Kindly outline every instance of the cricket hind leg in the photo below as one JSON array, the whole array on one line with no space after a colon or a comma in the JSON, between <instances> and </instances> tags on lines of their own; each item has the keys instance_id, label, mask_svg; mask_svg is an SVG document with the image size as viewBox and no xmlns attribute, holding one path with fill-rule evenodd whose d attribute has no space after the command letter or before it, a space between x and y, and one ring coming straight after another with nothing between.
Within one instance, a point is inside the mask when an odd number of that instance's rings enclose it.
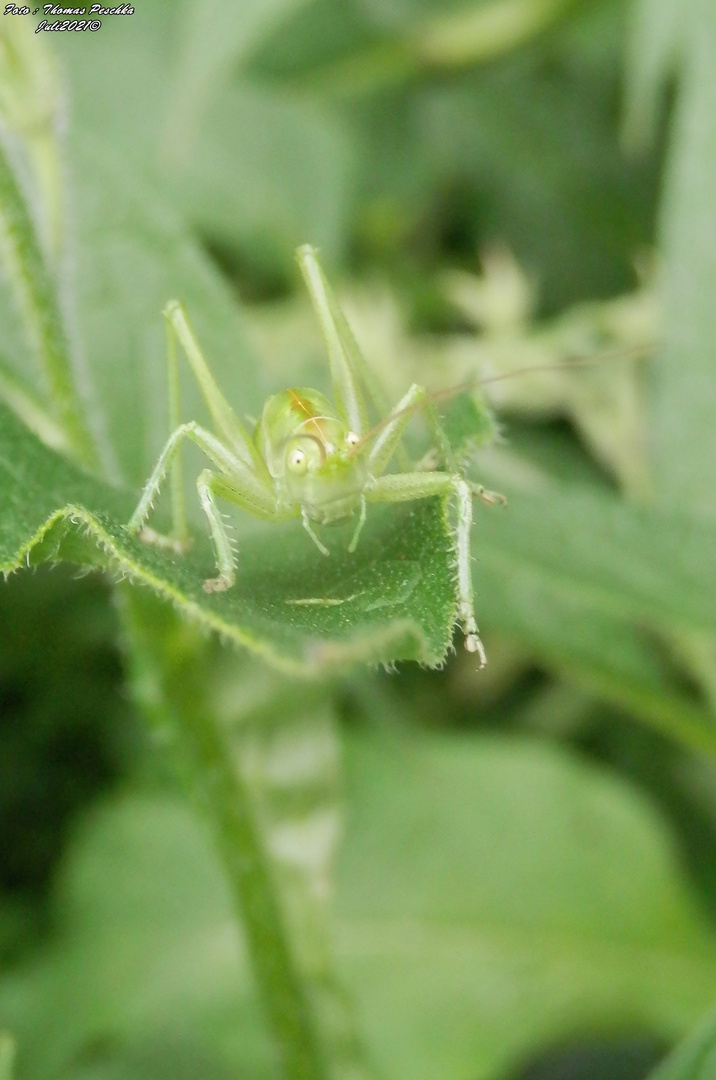
<instances>
[{"instance_id":1,"label":"cricket hind leg","mask_svg":"<svg viewBox=\"0 0 716 1080\"><path fill-rule=\"evenodd\" d=\"M302 245L297 252L297 257L312 303L320 324L326 346L336 402L349 426L359 435L365 435L369 426L366 399L378 419L388 415L388 402L379 382L366 362L350 326L338 303L321 267L316 250L309 245ZM400 469L406 471L410 466L409 456L399 436L396 441L395 450Z\"/></svg>"},{"instance_id":2,"label":"cricket hind leg","mask_svg":"<svg viewBox=\"0 0 716 1080\"><path fill-rule=\"evenodd\" d=\"M440 460L449 474L457 474L459 470L449 439L442 425L436 408L430 400L426 388L418 384L413 384L397 404L393 413L378 434L369 453L368 462L369 473L374 476L381 475L391 460L399 445L404 431L417 407L421 409L436 444L415 471L433 471Z\"/></svg>"}]
</instances>

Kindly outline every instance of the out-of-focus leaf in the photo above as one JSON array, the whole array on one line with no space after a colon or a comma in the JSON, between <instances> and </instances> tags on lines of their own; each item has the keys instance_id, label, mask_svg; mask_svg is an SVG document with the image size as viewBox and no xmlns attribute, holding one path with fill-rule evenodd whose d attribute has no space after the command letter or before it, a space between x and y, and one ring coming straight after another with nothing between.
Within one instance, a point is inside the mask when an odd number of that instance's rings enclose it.
<instances>
[{"instance_id":1,"label":"out-of-focus leaf","mask_svg":"<svg viewBox=\"0 0 716 1080\"><path fill-rule=\"evenodd\" d=\"M182 209L191 223L212 239L223 253L239 253L251 267L265 268L289 280L294 247L308 240L323 247L328 258L336 258L345 246L353 161L350 136L326 106L254 86L226 69L233 31L224 29L227 17L240 38L242 23L257 21L255 30L276 4L238 4L234 13L202 23L201 44L191 37L191 55L197 68L188 76L203 86L189 114L172 106L180 85L186 93L184 62L170 48L175 36L191 35L188 25L198 18L196 4L169 6L147 0L140 15L111 22L106 35L95 34L97 49L85 50L77 40L57 41L71 88L73 128L85 134L101 132L105 145L112 146L117 163L114 185L135 184L137 172L162 187L165 200ZM213 67L217 54L224 56L217 70ZM108 181L113 182L110 156Z\"/></svg>"},{"instance_id":2,"label":"out-of-focus leaf","mask_svg":"<svg viewBox=\"0 0 716 1080\"><path fill-rule=\"evenodd\" d=\"M706 706L685 691L682 683L665 669L665 649L634 620L625 614L608 613L558 591L551 580L531 573L527 566L508 574L504 565L491 564L490 555L485 555L474 574L480 583L478 604L489 655L492 631L499 632L520 643L537 660L589 694L624 710L681 743L716 757L716 725Z\"/></svg>"},{"instance_id":3,"label":"out-of-focus leaf","mask_svg":"<svg viewBox=\"0 0 716 1080\"><path fill-rule=\"evenodd\" d=\"M531 743L438 738L422 741L378 738L357 743L348 764L348 832L339 879L342 919L338 930L369 1037L373 1036L383 1072L410 1080L471 1075L476 1078L504 1076L512 1059L568 1033L614 1023L673 1037L716 993L712 955L716 942L693 910L661 821L636 794L600 771L549 748Z\"/></svg>"},{"instance_id":4,"label":"out-of-focus leaf","mask_svg":"<svg viewBox=\"0 0 716 1080\"><path fill-rule=\"evenodd\" d=\"M625 100L622 133L627 149L634 152L642 152L649 148L656 135L660 104L667 80L674 70L680 45L683 26L683 8L672 0L632 0L631 22L625 68Z\"/></svg>"},{"instance_id":5,"label":"out-of-focus leaf","mask_svg":"<svg viewBox=\"0 0 716 1080\"><path fill-rule=\"evenodd\" d=\"M18 1021L15 1031L22 1045L24 1076L38 1080L61 1075L71 1077L92 1065L106 1067L128 1053L138 1054L143 1045L182 1047L188 1056L203 1055L217 1076L223 1059L237 1054L248 1076L272 1077L274 1064L251 983L248 964L221 869L212 855L212 838L182 803L142 799L128 802L119 812L109 807L84 824L66 873L60 903L66 928L64 939L31 969L4 978L1 1013Z\"/></svg>"},{"instance_id":6,"label":"out-of-focus leaf","mask_svg":"<svg viewBox=\"0 0 716 1080\"><path fill-rule=\"evenodd\" d=\"M620 158L609 77L576 62L565 45L537 49L528 57L510 59L411 96L409 117L418 142L414 150L416 162L425 164L430 180L428 190L447 193L429 212L428 220L440 227L462 228L478 244L497 238L508 243L523 266L539 277L542 305L551 313L578 299L608 295L631 288L634 278L630 257L650 237L655 185L648 166L629 165ZM378 164L391 147L377 146Z\"/></svg>"},{"instance_id":7,"label":"out-of-focus leaf","mask_svg":"<svg viewBox=\"0 0 716 1080\"><path fill-rule=\"evenodd\" d=\"M685 617L692 626L710 627L714 584L710 580L712 528L678 512L626 505L616 497L591 488L559 489L547 484L538 495L514 489L507 511L488 509L479 513L475 551L481 560L489 560L495 567L502 564L515 589L521 588L515 576L521 570L527 575L534 573L551 584L558 596L584 602L606 613L624 614L648 624L665 626L682 623Z\"/></svg>"},{"instance_id":8,"label":"out-of-focus leaf","mask_svg":"<svg viewBox=\"0 0 716 1080\"><path fill-rule=\"evenodd\" d=\"M716 941L691 905L662 818L635 792L602 771L539 743L481 739L358 737L348 747L348 834L340 865L335 933L343 968L366 1024L371 1048L383 1073L406 1080L496 1078L539 1045L603 1024L679 1037L716 994ZM211 1076L228 1066L258 1078L273 1075L230 913L229 900L204 832L184 808L171 800L134 797L109 806L83 826L63 877L64 936L45 956L0 982L0 1007L23 1045L26 1080L85 1077L78 1066L135 1053L150 1039L171 1054L179 1044L212 1062Z\"/></svg>"},{"instance_id":9,"label":"out-of-focus leaf","mask_svg":"<svg viewBox=\"0 0 716 1080\"><path fill-rule=\"evenodd\" d=\"M238 249L248 262L273 264L290 281L294 248L308 240L321 248L328 263L344 256L349 228L355 152L349 132L327 105L269 88L257 88L245 80L233 79L208 109L193 137L187 132L180 159L163 170L167 185L190 220L195 221L204 234L227 250Z\"/></svg>"},{"instance_id":10,"label":"out-of-focus leaf","mask_svg":"<svg viewBox=\"0 0 716 1080\"><path fill-rule=\"evenodd\" d=\"M197 126L212 98L225 90L230 67L239 63L243 55L256 45L273 25L306 0L263 0L226 6L219 0L196 0L192 3L182 5L178 21L179 46L173 82L169 95L165 149L172 160L184 161L194 141Z\"/></svg>"},{"instance_id":11,"label":"out-of-focus leaf","mask_svg":"<svg viewBox=\"0 0 716 1080\"><path fill-rule=\"evenodd\" d=\"M78 459L86 463L97 463L94 444L79 397L78 378L64 323L56 282L48 264L49 260L41 245L27 194L20 181L19 170L4 147L0 143L0 243L3 270L10 282L14 299L22 314L26 338L35 354L44 384L34 403L36 416L42 416L44 404L48 415L46 427L54 442L57 438L57 429L61 428ZM19 389L21 401L28 388L19 380L14 389ZM5 370L5 380L12 379L13 372L11 366Z\"/></svg>"},{"instance_id":12,"label":"out-of-focus leaf","mask_svg":"<svg viewBox=\"0 0 716 1080\"><path fill-rule=\"evenodd\" d=\"M396 61L400 73L403 54L399 37L392 28L373 18L367 6L354 0L312 0L293 11L261 42L248 59L248 74L280 79L316 81L320 87L327 72L341 71L343 64L348 72L348 86L354 60L358 58L357 68L360 73L362 57L380 56L383 49L388 59L388 73ZM368 68L371 75L373 70L369 58Z\"/></svg>"},{"instance_id":13,"label":"out-of-focus leaf","mask_svg":"<svg viewBox=\"0 0 716 1080\"><path fill-rule=\"evenodd\" d=\"M709 238L716 228L716 10L708 0L694 0L681 15L683 52L662 209L661 232L665 266L664 287L665 314L664 347L650 370L650 433L654 496L688 508L688 512L716 519L716 430L713 419L716 402L716 367L713 350L716 333L716 316L711 287L716 271L716 255ZM713 648L702 638L699 642L685 636L682 653L709 693L714 684Z\"/></svg>"},{"instance_id":14,"label":"out-of-focus leaf","mask_svg":"<svg viewBox=\"0 0 716 1080\"><path fill-rule=\"evenodd\" d=\"M716 728L706 710L667 677L645 631L657 632L668 638L676 626L685 628L680 615L667 609L690 594L702 610L689 625L692 631L705 617L714 585L706 584L710 555L693 540L702 528L687 516L623 505L618 499L594 487L560 489L545 483L540 494L529 494L522 486L514 490L498 470L488 474L488 480L509 493L508 509L479 509L472 536L477 561L473 573L478 613L484 612L485 623L529 646L540 657L597 694L635 711L650 723L713 755L716 750Z\"/></svg>"},{"instance_id":15,"label":"out-of-focus leaf","mask_svg":"<svg viewBox=\"0 0 716 1080\"><path fill-rule=\"evenodd\" d=\"M709 1080L716 1075L716 1016L712 1013L704 1023L690 1036L649 1076L648 1080Z\"/></svg>"},{"instance_id":16,"label":"out-of-focus leaf","mask_svg":"<svg viewBox=\"0 0 716 1080\"><path fill-rule=\"evenodd\" d=\"M46 41L31 32L24 18L3 19L3 31L0 37L0 119L23 143L27 151L32 177L37 195L34 208L48 257L58 267L64 240L63 182L59 133L62 125L65 102L65 96L56 58Z\"/></svg>"},{"instance_id":17,"label":"out-of-focus leaf","mask_svg":"<svg viewBox=\"0 0 716 1080\"><path fill-rule=\"evenodd\" d=\"M665 311L664 348L650 369L650 438L652 447L654 496L666 502L685 507L691 512L716 516L716 366L713 347L716 336L716 314L712 284L716 276L716 249L710 239L716 230L716 7L708 0L695 0L683 13L684 56L668 165L661 223L665 269Z\"/></svg>"},{"instance_id":18,"label":"out-of-focus leaf","mask_svg":"<svg viewBox=\"0 0 716 1080\"><path fill-rule=\"evenodd\" d=\"M13 1074L13 1063L15 1055L15 1049L14 1042L8 1033L4 1032L0 1032L0 1080L12 1080Z\"/></svg>"},{"instance_id":19,"label":"out-of-focus leaf","mask_svg":"<svg viewBox=\"0 0 716 1080\"><path fill-rule=\"evenodd\" d=\"M259 371L242 332L240 312L225 281L188 233L185 224L168 203L107 144L77 131L72 146L71 170L75 195L83 211L77 218L74 313L91 390L91 406L100 419L98 427L110 474L136 486L144 483L169 433L165 340L161 311L169 298L183 299L218 382L239 413L260 407ZM205 416L196 384L182 364L182 418L204 420Z\"/></svg>"},{"instance_id":20,"label":"out-of-focus leaf","mask_svg":"<svg viewBox=\"0 0 716 1080\"><path fill-rule=\"evenodd\" d=\"M354 95L442 70L472 66L495 59L528 43L551 25L572 6L573 0L487 0L471 4L455 0L442 4L411 4L401 12L393 5L381 6L373 2L313 0L288 17L258 49L249 68L274 77L281 77L324 91Z\"/></svg>"}]
</instances>

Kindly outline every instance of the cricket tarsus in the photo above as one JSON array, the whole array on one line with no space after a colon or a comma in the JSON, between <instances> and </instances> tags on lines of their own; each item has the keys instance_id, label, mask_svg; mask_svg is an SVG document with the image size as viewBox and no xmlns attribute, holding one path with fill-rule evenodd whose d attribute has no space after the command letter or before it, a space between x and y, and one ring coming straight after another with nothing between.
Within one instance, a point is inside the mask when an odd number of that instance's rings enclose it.
<instances>
[{"instance_id":1,"label":"cricket tarsus","mask_svg":"<svg viewBox=\"0 0 716 1080\"><path fill-rule=\"evenodd\" d=\"M159 533L147 526L143 526L139 533L139 538L145 543L153 545L165 550L169 550L178 555L182 555L186 553L191 546L193 541L189 536L181 539Z\"/></svg>"},{"instance_id":2,"label":"cricket tarsus","mask_svg":"<svg viewBox=\"0 0 716 1080\"><path fill-rule=\"evenodd\" d=\"M427 391L414 384L389 415L371 430L368 421L369 410L385 413L383 400L322 271L314 248L303 246L297 256L325 339L335 403L313 389L293 388L268 398L252 435L245 429L216 383L181 302L171 301L165 307L171 434L144 489L127 528L142 539L181 554L188 544L180 456L181 444L188 439L198 446L213 466L203 470L197 480L197 493L210 528L218 574L202 583L205 593L223 592L235 584L235 553L229 531L216 502L220 498L267 522L279 522L298 518L322 555L330 554L312 527L358 516L357 524L347 552L355 551L370 503L396 503L437 496L453 499L457 507L454 540L457 616L465 637L465 648L484 666L487 661L475 618L470 563L470 531L474 496L491 506L506 499L465 478ZM180 423L177 343L181 346L204 398L215 431L210 431L192 421ZM402 437L412 413L422 407L439 455L427 469L411 467ZM168 473L171 477L173 529L167 538L145 525L156 497ZM394 458L402 472L385 473Z\"/></svg>"},{"instance_id":3,"label":"cricket tarsus","mask_svg":"<svg viewBox=\"0 0 716 1080\"><path fill-rule=\"evenodd\" d=\"M234 583L234 575L227 577L221 576L204 580L203 585L203 589L207 594L222 592L230 588Z\"/></svg>"}]
</instances>

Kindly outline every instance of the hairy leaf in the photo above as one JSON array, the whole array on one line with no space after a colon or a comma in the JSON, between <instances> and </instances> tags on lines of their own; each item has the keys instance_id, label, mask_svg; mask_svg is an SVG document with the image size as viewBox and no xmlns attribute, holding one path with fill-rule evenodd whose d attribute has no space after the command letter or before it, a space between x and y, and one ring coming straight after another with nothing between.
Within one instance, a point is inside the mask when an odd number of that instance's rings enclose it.
<instances>
[{"instance_id":1,"label":"hairy leaf","mask_svg":"<svg viewBox=\"0 0 716 1080\"><path fill-rule=\"evenodd\" d=\"M153 589L205 625L258 652L280 666L307 676L323 667L358 659L387 662L408 657L431 665L440 662L449 644L455 608L451 544L441 503L435 499L404 510L388 508L371 515L357 552L350 557L346 552L351 526L334 530L333 555L327 559L318 552L299 524L262 527L243 538L237 586L222 595L207 596L201 582L213 573L213 553L205 541L184 557L172 557L130 536L125 529L136 497L91 478L42 445L7 409L0 407L0 487L5 493L0 521L0 570L7 572L24 564L56 558L105 567Z\"/></svg>"}]
</instances>

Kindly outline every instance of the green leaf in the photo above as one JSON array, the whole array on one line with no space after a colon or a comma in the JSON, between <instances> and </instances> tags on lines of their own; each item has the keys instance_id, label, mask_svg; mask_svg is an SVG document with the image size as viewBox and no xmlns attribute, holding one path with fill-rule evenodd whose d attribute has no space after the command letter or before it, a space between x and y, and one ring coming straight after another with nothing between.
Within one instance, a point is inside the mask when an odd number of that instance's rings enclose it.
<instances>
[{"instance_id":1,"label":"green leaf","mask_svg":"<svg viewBox=\"0 0 716 1080\"><path fill-rule=\"evenodd\" d=\"M601 612L627 616L657 626L684 625L708 632L716 622L712 601L716 588L716 571L710 554L715 536L711 526L676 511L629 505L617 497L588 486L565 488L545 485L540 494L514 491L507 511L489 510L479 513L477 553L495 567L503 567L506 578L521 567L527 576L535 575L550 585L558 597L569 597ZM510 586L517 592L521 583L514 581Z\"/></svg>"},{"instance_id":2,"label":"green leaf","mask_svg":"<svg viewBox=\"0 0 716 1080\"><path fill-rule=\"evenodd\" d=\"M181 8L178 18L179 54L167 113L171 130L167 132L170 155L181 160L186 159L187 145L195 139L197 127L211 99L226 89L230 69L266 34L267 30L301 0L262 0L249 5L236 5L227 9L217 0L198 0Z\"/></svg>"},{"instance_id":3,"label":"green leaf","mask_svg":"<svg viewBox=\"0 0 716 1080\"><path fill-rule=\"evenodd\" d=\"M258 652L280 666L304 674L361 659L386 662L408 658L438 664L448 647L454 619L451 538L440 502L427 500L404 507L371 508L364 536L353 556L346 553L351 525L336 527L328 539L333 553L328 560L316 552L300 525L242 524L238 583L226 593L207 597L201 583L212 573L213 555L207 539L183 557L170 556L129 536L124 528L137 496L92 479L40 444L7 410L0 409L0 484L7 495L0 521L0 569L6 572L28 562L57 558L107 567L154 589L201 623ZM479 508L473 535L478 616L564 662L580 659L599 668L600 650L612 674L630 672L616 644L635 624L669 633L677 629L716 634L716 613L710 599L716 592L711 554L716 540L710 525L659 510L631 506L589 487L563 490L548 488L542 497L516 492L507 508ZM702 727L706 745L714 745L710 728L695 711L692 721ZM609 621L622 629L610 643Z\"/></svg>"},{"instance_id":4,"label":"green leaf","mask_svg":"<svg viewBox=\"0 0 716 1080\"><path fill-rule=\"evenodd\" d=\"M240 250L248 265L273 264L290 282L294 248L308 240L321 248L329 264L345 254L350 228L349 214L355 154L349 132L327 105L275 90L258 88L246 80L233 79L208 110L192 141L186 132L180 153L164 181L189 220L196 222L203 233L218 243L221 251Z\"/></svg>"},{"instance_id":5,"label":"green leaf","mask_svg":"<svg viewBox=\"0 0 716 1080\"><path fill-rule=\"evenodd\" d=\"M0 1080L12 1080L13 1072L13 1064L15 1053L15 1049L14 1042L8 1033L0 1031Z\"/></svg>"},{"instance_id":6,"label":"green leaf","mask_svg":"<svg viewBox=\"0 0 716 1080\"><path fill-rule=\"evenodd\" d=\"M235 74L248 51L267 34L275 22L298 6L297 0L263 0L259 3L239 4L227 12L217 0L203 0L185 6L178 30L182 48L170 80L169 104L162 122L160 164L164 181L188 216L224 250L240 245L245 260L256 265L272 263L290 278L294 248L308 240L323 247L326 259L333 260L345 246L351 167L350 138L326 106L257 87Z\"/></svg>"},{"instance_id":7,"label":"green leaf","mask_svg":"<svg viewBox=\"0 0 716 1080\"><path fill-rule=\"evenodd\" d=\"M490 444L495 439L496 427L493 415L482 400L473 392L462 392L450 398L444 407L439 406L440 418L455 457L461 463L466 462L477 446Z\"/></svg>"},{"instance_id":8,"label":"green leaf","mask_svg":"<svg viewBox=\"0 0 716 1080\"><path fill-rule=\"evenodd\" d=\"M114 148L119 165L117 176L107 178L114 189L125 174L131 188L138 176L151 176L169 203L182 210L189 222L233 260L239 251L242 265L278 276L283 285L292 278L294 247L308 240L323 247L329 261L346 247L353 158L350 134L327 106L255 86L230 69L232 49L243 52L245 31L251 40L284 4L278 0L238 6L216 19L202 19L202 10L214 2L168 6L146 0L140 17L114 21L111 35L94 35L96 47L91 53L66 35L52 35L54 44L66 64L73 105L73 130ZM181 55L166 47L176 37ZM96 200L82 205L93 212Z\"/></svg>"},{"instance_id":9,"label":"green leaf","mask_svg":"<svg viewBox=\"0 0 716 1080\"><path fill-rule=\"evenodd\" d=\"M102 442L105 471L110 477L138 486L145 482L169 434L165 339L161 313L168 299L183 299L222 390L240 413L260 407L259 368L243 334L241 314L228 285L190 235L185 223L155 188L108 144L75 130L71 145L71 176L76 198L84 210L77 220L74 309L89 386L88 395ZM184 365L181 373L182 418L204 420L206 413L198 389Z\"/></svg>"},{"instance_id":10,"label":"green leaf","mask_svg":"<svg viewBox=\"0 0 716 1080\"><path fill-rule=\"evenodd\" d=\"M540 495L509 487L497 471L488 478L509 492L508 510L478 508L473 534L473 550L478 559L473 574L479 619L528 646L539 657L590 690L629 709L687 744L716 754L716 731L710 714L664 672L663 658L649 640L649 632L667 636L686 630L700 635L712 633L711 598L716 592L711 551L716 539L711 528L675 512L629 505L593 486L544 487Z\"/></svg>"},{"instance_id":11,"label":"green leaf","mask_svg":"<svg viewBox=\"0 0 716 1080\"><path fill-rule=\"evenodd\" d=\"M327 90L351 95L406 81L436 70L459 68L491 61L524 45L558 20L573 0L495 0L471 5L455 0L449 3L412 6L402 12L372 3L343 2L339 5L322 0L314 0L289 16L257 51L252 66L265 75L293 79Z\"/></svg>"},{"instance_id":12,"label":"green leaf","mask_svg":"<svg viewBox=\"0 0 716 1080\"><path fill-rule=\"evenodd\" d=\"M705 705L683 687L683 681L669 671L665 662L664 647L650 634L626 616L605 614L575 599L557 595L548 579L541 580L527 571L517 572L523 588L515 589L503 571L485 566L479 569L483 590L479 604L489 654L492 629L525 647L535 659L587 693L612 704L686 746L716 758L716 733L712 714Z\"/></svg>"},{"instance_id":13,"label":"green leaf","mask_svg":"<svg viewBox=\"0 0 716 1080\"><path fill-rule=\"evenodd\" d=\"M60 903L65 931L57 945L30 967L3 976L1 1014L19 1021L15 1031L22 1045L24 1076L38 1080L73 1073L92 1057L100 1065L153 1046L174 1054L179 1046L191 1057L203 1052L212 1068L209 1076L219 1075L223 1057L238 1053L248 1075L267 1079L276 1072L249 974L248 964L222 869L211 855L211 836L181 800L143 799L128 801L120 808L105 810L84 823L63 876Z\"/></svg>"},{"instance_id":14,"label":"green leaf","mask_svg":"<svg viewBox=\"0 0 716 1080\"><path fill-rule=\"evenodd\" d=\"M712 1013L661 1065L649 1076L648 1080L710 1080L716 1073L716 1015Z\"/></svg>"},{"instance_id":15,"label":"green leaf","mask_svg":"<svg viewBox=\"0 0 716 1080\"><path fill-rule=\"evenodd\" d=\"M371 1051L382 1074L412 1080L498 1079L536 1049L569 1033L613 1026L678 1038L716 996L716 941L691 904L664 821L636 791L601 770L555 748L527 740L429 737L354 737L348 744L347 837L340 863L334 931L343 970L367 1029ZM84 1077L91 1051L97 1066L126 1060L152 1045L171 1058L179 1048L207 1058L207 1076L221 1076L221 1068L263 1079L275 1074L249 987L246 961L232 921L229 897L206 833L184 805L170 798L132 795L107 805L81 826L61 878L62 927L57 943L0 981L0 1008L23 1045L26 1080Z\"/></svg>"},{"instance_id":16,"label":"green leaf","mask_svg":"<svg viewBox=\"0 0 716 1080\"><path fill-rule=\"evenodd\" d=\"M660 108L668 79L673 74L682 40L683 8L673 0L635 0L632 4L631 25L627 41L625 101L622 131L627 149L639 153L649 149L657 135Z\"/></svg>"},{"instance_id":17,"label":"green leaf","mask_svg":"<svg viewBox=\"0 0 716 1080\"><path fill-rule=\"evenodd\" d=\"M213 572L213 554L206 540L179 560L130 537L125 528L137 497L91 478L42 445L8 410L0 406L0 488L4 493L0 525L0 571L8 573L24 564L56 558L105 567L152 588L202 624L255 651L287 670L307 676L321 669L361 659L385 663L409 657L433 665L441 661L449 645L455 612L451 538L441 503L431 499L408 509L384 508L371 514L356 554L346 554L351 527L336 527L330 540L334 555L327 560L316 550L299 523L256 528L242 537L238 586L219 596L206 596L201 582Z\"/></svg>"},{"instance_id":18,"label":"green leaf","mask_svg":"<svg viewBox=\"0 0 716 1080\"><path fill-rule=\"evenodd\" d=\"M553 748L527 741L433 737L417 741L410 739L358 739L348 760L348 832L339 871L340 943L352 989L360 1003L365 1030L384 1075L414 1080L471 1076L478 1080L509 1075L517 1060L568 1034L613 1028L653 1031L672 1039L716 996L716 940L693 907L663 823L644 799L606 773Z\"/></svg>"},{"instance_id":19,"label":"green leaf","mask_svg":"<svg viewBox=\"0 0 716 1080\"><path fill-rule=\"evenodd\" d=\"M716 426L713 422L713 389L716 367L712 350L716 335L716 310L714 306L712 285L716 272L716 252L709 239L716 228L716 7L708 0L695 0L687 6L684 21L685 49L661 214L661 227L665 273L665 316L664 349L650 369L650 434L654 466L653 477L655 493L664 500L713 517L716 512Z\"/></svg>"}]
</instances>

